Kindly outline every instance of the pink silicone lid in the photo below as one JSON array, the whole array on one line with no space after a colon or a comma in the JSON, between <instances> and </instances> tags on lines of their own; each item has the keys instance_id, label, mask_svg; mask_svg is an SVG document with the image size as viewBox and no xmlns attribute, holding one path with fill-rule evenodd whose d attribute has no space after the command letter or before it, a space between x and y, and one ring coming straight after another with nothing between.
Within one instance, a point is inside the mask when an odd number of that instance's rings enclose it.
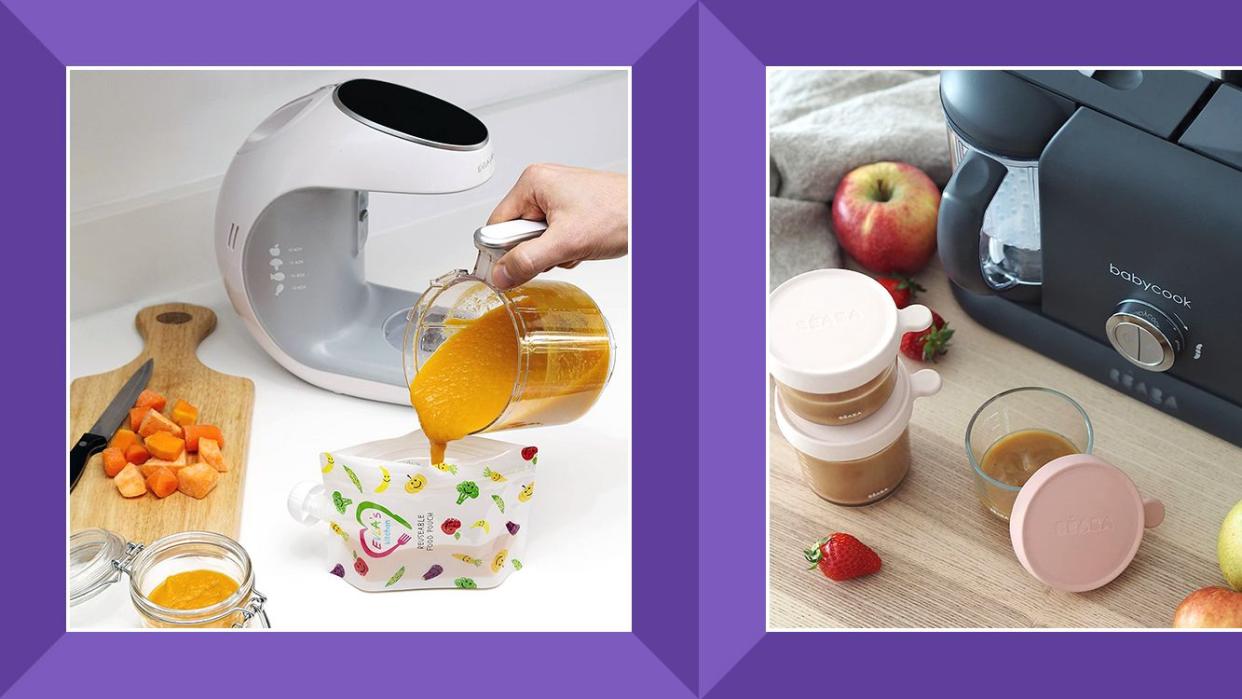
<instances>
[{"instance_id":1,"label":"pink silicone lid","mask_svg":"<svg viewBox=\"0 0 1242 699\"><path fill-rule=\"evenodd\" d=\"M1118 468L1091 455L1077 454L1055 459L1036 471L1018 493L1010 519L1011 540L1018 559L1030 574L1049 586L1061 590L1079 592L1095 589L1113 580L1130 564L1136 553L1145 528L1159 525L1164 515L1163 505L1157 500L1143 500L1131 479Z\"/></svg>"}]
</instances>

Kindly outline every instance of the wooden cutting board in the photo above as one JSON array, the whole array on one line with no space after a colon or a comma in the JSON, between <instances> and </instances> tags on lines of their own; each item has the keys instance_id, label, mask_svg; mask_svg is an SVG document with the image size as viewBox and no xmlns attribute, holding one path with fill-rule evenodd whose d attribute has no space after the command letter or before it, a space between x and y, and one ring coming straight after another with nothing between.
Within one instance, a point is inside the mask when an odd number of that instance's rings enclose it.
<instances>
[{"instance_id":1,"label":"wooden cutting board","mask_svg":"<svg viewBox=\"0 0 1242 699\"><path fill-rule=\"evenodd\" d=\"M166 396L169 403L163 412L167 415L174 401L181 397L199 408L199 422L220 426L225 440L223 451L233 468L221 476L216 488L204 499L198 500L177 492L161 500L150 493L135 499L124 499L104 472L99 454L92 457L70 498L70 533L89 528L104 528L133 541L148 544L171 533L189 530L207 530L238 538L250 427L255 392L251 379L218 373L202 364L196 356L198 344L215 329L217 317L210 309L190 304L173 303L144 308L136 315L136 326L145 343L143 351L129 363L113 371L74 379L70 387L70 446L91 427L123 385L148 358L154 358L153 372L147 387Z\"/></svg>"}]
</instances>

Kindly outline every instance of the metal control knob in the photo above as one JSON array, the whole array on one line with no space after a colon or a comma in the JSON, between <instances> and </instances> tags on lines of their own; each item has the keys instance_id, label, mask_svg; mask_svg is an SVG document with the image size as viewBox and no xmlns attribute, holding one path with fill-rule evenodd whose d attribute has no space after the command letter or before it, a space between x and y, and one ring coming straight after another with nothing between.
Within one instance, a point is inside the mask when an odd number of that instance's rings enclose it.
<instances>
[{"instance_id":1,"label":"metal control knob","mask_svg":"<svg viewBox=\"0 0 1242 699\"><path fill-rule=\"evenodd\" d=\"M1122 302L1106 322L1106 335L1115 350L1136 366L1151 371L1163 372L1172 367L1176 355L1184 348L1184 325L1148 302L1130 299Z\"/></svg>"}]
</instances>

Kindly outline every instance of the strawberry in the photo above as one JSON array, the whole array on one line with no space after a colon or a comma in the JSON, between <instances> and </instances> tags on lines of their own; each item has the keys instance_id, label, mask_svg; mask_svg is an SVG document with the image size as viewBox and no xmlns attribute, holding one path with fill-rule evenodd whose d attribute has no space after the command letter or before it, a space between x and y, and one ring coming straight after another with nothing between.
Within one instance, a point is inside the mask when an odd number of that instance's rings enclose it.
<instances>
[{"instance_id":1,"label":"strawberry","mask_svg":"<svg viewBox=\"0 0 1242 699\"><path fill-rule=\"evenodd\" d=\"M455 518L448 518L442 523L441 528L444 533L448 535L451 535L461 527L461 521Z\"/></svg>"},{"instance_id":2,"label":"strawberry","mask_svg":"<svg viewBox=\"0 0 1242 699\"><path fill-rule=\"evenodd\" d=\"M955 332L948 325L941 316L933 311L932 316L932 324L925 330L906 333L902 338L899 349L909 358L920 361L936 361L939 355L945 354L950 340Z\"/></svg>"},{"instance_id":3,"label":"strawberry","mask_svg":"<svg viewBox=\"0 0 1242 699\"><path fill-rule=\"evenodd\" d=\"M877 278L877 280L891 295L897 308L906 308L913 299L917 292L927 291L911 278L897 275Z\"/></svg>"},{"instance_id":4,"label":"strawberry","mask_svg":"<svg viewBox=\"0 0 1242 699\"><path fill-rule=\"evenodd\" d=\"M526 446L521 451L521 455L524 460L530 461L537 455L538 451L537 447L531 446Z\"/></svg>"},{"instance_id":5,"label":"strawberry","mask_svg":"<svg viewBox=\"0 0 1242 699\"><path fill-rule=\"evenodd\" d=\"M882 565L880 557L870 548L851 535L838 532L818 540L811 548L804 550L805 559L812 564L810 570L817 568L828 578L835 581L842 581L878 572Z\"/></svg>"}]
</instances>

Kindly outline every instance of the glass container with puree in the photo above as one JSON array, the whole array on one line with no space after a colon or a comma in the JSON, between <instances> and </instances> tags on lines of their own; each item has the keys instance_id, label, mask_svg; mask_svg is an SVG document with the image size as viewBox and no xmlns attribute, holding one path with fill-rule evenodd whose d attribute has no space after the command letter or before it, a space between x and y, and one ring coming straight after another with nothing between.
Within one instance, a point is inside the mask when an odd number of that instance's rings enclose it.
<instances>
[{"instance_id":1,"label":"glass container with puree","mask_svg":"<svg viewBox=\"0 0 1242 699\"><path fill-rule=\"evenodd\" d=\"M129 597L144 626L154 628L241 628L270 626L264 607L267 598L255 588L255 576L248 553L233 539L213 532L197 531L180 532L161 538L149 545L127 542L115 533L100 529L89 529L74 533L70 538L69 583L71 618L91 622L115 618L117 600L112 591L123 574L129 577Z\"/></svg>"},{"instance_id":2,"label":"glass container with puree","mask_svg":"<svg viewBox=\"0 0 1242 699\"><path fill-rule=\"evenodd\" d=\"M1146 529L1160 525L1166 512L1161 500L1141 496L1136 484L1121 469L1089 453L1093 445L1093 429L1086 411L1070 397L1049 388L1025 387L1002 392L982 404L967 426L966 446L980 500L993 515L1008 522L1010 540L1019 563L1036 579L1054 589L1076 593L1094 590L1116 579L1135 557Z\"/></svg>"},{"instance_id":3,"label":"glass container with puree","mask_svg":"<svg viewBox=\"0 0 1242 699\"><path fill-rule=\"evenodd\" d=\"M431 446L432 464L443 463L448 442L473 434L525 426L565 424L579 418L594 404L609 381L615 360L615 349L609 325L598 305L581 289L566 282L538 280L505 291L490 285L492 265L509 249L544 232L546 223L520 220L480 228L474 235L479 254L473 273L458 269L435 279L409 315L404 342L404 366L412 403Z\"/></svg>"},{"instance_id":4,"label":"glass container with puree","mask_svg":"<svg viewBox=\"0 0 1242 699\"><path fill-rule=\"evenodd\" d=\"M844 426L822 425L799 416L785 404L783 395L777 393L775 411L777 424L782 434L795 450L807 483L816 494L834 504L853 506L870 504L892 494L905 479L911 466L912 458L908 428L915 399L936 393L941 385L940 374L930 369L920 370L911 375L901 363L895 369L896 380L893 393L881 408L863 420Z\"/></svg>"},{"instance_id":5,"label":"glass container with puree","mask_svg":"<svg viewBox=\"0 0 1242 699\"><path fill-rule=\"evenodd\" d=\"M1038 470L1055 459L1073 454L1090 454L1093 447L1093 429L1087 413L1076 401L1061 392L1042 387L1021 387L1002 392L982 404L966 427L966 453L975 474L976 491L981 502L996 517L1008 521L1020 490Z\"/></svg>"}]
</instances>

